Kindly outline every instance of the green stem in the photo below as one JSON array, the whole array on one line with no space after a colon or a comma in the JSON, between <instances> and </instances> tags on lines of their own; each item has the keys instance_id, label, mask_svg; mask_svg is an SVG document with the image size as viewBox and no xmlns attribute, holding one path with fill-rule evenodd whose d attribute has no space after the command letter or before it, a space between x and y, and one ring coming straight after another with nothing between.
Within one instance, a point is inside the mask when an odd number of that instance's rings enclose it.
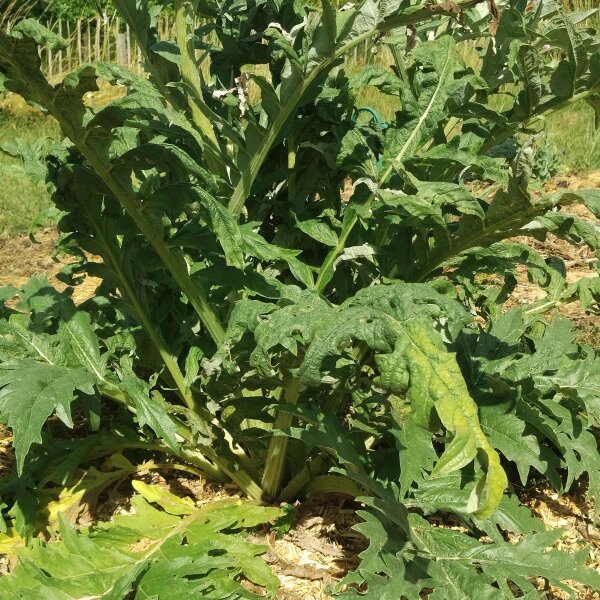
<instances>
[{"instance_id":1,"label":"green stem","mask_svg":"<svg viewBox=\"0 0 600 600\"><path fill-rule=\"evenodd\" d=\"M472 235L462 237L453 244L449 245L445 250L437 252L423 267L408 279L412 282L422 282L429 274L449 260L459 255L465 251L485 244L488 238L496 239L499 234L504 238L519 234L515 230L530 222L533 217L548 210L552 205L541 203L532 205L528 210L511 214L487 227L483 228Z\"/></svg>"},{"instance_id":2,"label":"green stem","mask_svg":"<svg viewBox=\"0 0 600 600\"><path fill-rule=\"evenodd\" d=\"M406 66L405 60L401 53L399 46L395 44L391 44L389 48L393 58L400 77L406 85L410 86L411 91L413 89L410 80Z\"/></svg>"},{"instance_id":3,"label":"green stem","mask_svg":"<svg viewBox=\"0 0 600 600\"><path fill-rule=\"evenodd\" d=\"M193 282L188 272L184 261L172 253L165 244L162 235L144 215L140 209L136 195L119 179L114 176L110 167L96 154L95 149L79 139L78 135L67 126L64 118L60 118L60 112L56 116L70 138L87 158L94 169L107 185L153 248L181 290L187 297L216 345L220 345L224 338L224 330L216 313L210 304L204 291Z\"/></svg>"},{"instance_id":4,"label":"green stem","mask_svg":"<svg viewBox=\"0 0 600 600\"><path fill-rule=\"evenodd\" d=\"M325 453L323 452L311 460L310 465L304 465L292 478L283 489L280 493L277 499L278 502L285 502L297 498L302 495L302 491L313 478L315 473L323 472L327 464L323 457Z\"/></svg>"},{"instance_id":5,"label":"green stem","mask_svg":"<svg viewBox=\"0 0 600 600\"><path fill-rule=\"evenodd\" d=\"M600 91L600 84L597 84L588 90L583 91L549 108L537 115L532 116L529 120L514 127L510 127L489 138L480 148L479 154L484 154L493 148L515 135L520 131L530 128L539 121L542 121L550 115L559 111L571 105L597 93Z\"/></svg>"},{"instance_id":6,"label":"green stem","mask_svg":"<svg viewBox=\"0 0 600 600\"><path fill-rule=\"evenodd\" d=\"M262 481L262 487L267 498L273 499L277 497L281 486L286 459L286 452L289 439L284 436L273 436L270 441L267 453L266 461ZM300 387L300 383L298 379L294 378L287 383L284 394L284 399L286 403L296 405L298 401ZM273 426L274 431L287 428L291 425L293 419L292 415L286 412L279 412L276 417Z\"/></svg>"},{"instance_id":7,"label":"green stem","mask_svg":"<svg viewBox=\"0 0 600 600\"><path fill-rule=\"evenodd\" d=\"M439 95L445 87L441 84L444 78L440 73L439 81L436 88L422 114L395 157L389 163L387 167L383 170L377 183L364 204L364 208L370 208L377 195L378 190L384 185L397 165L401 164L404 159L418 137L437 101ZM338 256L343 252L348 238L358 221L357 215L353 214L344 224L336 246L327 255L320 269L316 284L317 292L321 293L332 278L334 264ZM448 55L445 60L444 69L445 73L452 68L453 61L452 56Z\"/></svg>"},{"instance_id":8,"label":"green stem","mask_svg":"<svg viewBox=\"0 0 600 600\"><path fill-rule=\"evenodd\" d=\"M194 123L203 136L205 144L209 145L212 151L206 152L205 158L212 172L225 179L226 175L223 162L217 158L220 153L218 140L211 122L203 110L205 106L202 91L202 76L195 59L195 49L193 36L188 26L188 21L194 18L193 6L191 0L175 0L175 9L176 15L175 22L177 43L181 54L181 72L183 81L188 85L192 93L187 95L188 103Z\"/></svg>"},{"instance_id":9,"label":"green stem","mask_svg":"<svg viewBox=\"0 0 600 600\"><path fill-rule=\"evenodd\" d=\"M86 210L88 221L93 228L95 235L105 252L104 258L117 277L119 289L123 297L132 307L138 321L154 345L173 380L181 398L188 408L196 412L196 404L187 385L178 363L170 351L161 333L154 325L151 318L136 292L133 284L123 269L119 257L120 248L115 237L109 238L93 214Z\"/></svg>"},{"instance_id":10,"label":"green stem","mask_svg":"<svg viewBox=\"0 0 600 600\"><path fill-rule=\"evenodd\" d=\"M312 496L316 496L329 493L337 493L356 497L365 495L369 492L364 488L360 487L357 483L346 477L337 475L321 475L314 478L303 487L303 494L308 497Z\"/></svg>"},{"instance_id":11,"label":"green stem","mask_svg":"<svg viewBox=\"0 0 600 600\"><path fill-rule=\"evenodd\" d=\"M210 479L223 482L227 480L224 475L236 484L250 498L262 502L263 498L263 492L261 488L246 471L235 464L230 463L225 459L217 454L211 447L201 447L201 451L183 448L176 452L166 446L161 445L163 452L184 459L202 470ZM110 382L100 385L100 391L103 396L124 406L132 413L136 413L135 405L122 390ZM186 442L194 444L194 436L191 432L183 423L176 421L177 432Z\"/></svg>"}]
</instances>

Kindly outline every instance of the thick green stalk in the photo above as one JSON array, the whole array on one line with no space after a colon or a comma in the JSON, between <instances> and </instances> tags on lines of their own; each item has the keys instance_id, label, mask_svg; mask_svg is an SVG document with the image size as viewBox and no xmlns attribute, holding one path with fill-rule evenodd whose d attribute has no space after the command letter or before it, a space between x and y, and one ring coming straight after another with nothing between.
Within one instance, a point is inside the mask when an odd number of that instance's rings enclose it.
<instances>
[{"instance_id":1,"label":"thick green stalk","mask_svg":"<svg viewBox=\"0 0 600 600\"><path fill-rule=\"evenodd\" d=\"M303 490L315 476L315 473L325 473L325 469L328 464L324 459L325 451L320 451L322 452L312 459L309 466L305 464L292 478L281 491L277 499L280 502L285 502L298 497L302 495Z\"/></svg>"},{"instance_id":2,"label":"thick green stalk","mask_svg":"<svg viewBox=\"0 0 600 600\"><path fill-rule=\"evenodd\" d=\"M267 499L274 499L278 496L282 481L286 459L286 452L289 439L283 436L272 436L267 453L265 469L262 480L262 488ZM287 382L284 393L284 401L289 404L296 405L298 401L300 386L299 380L294 378ZM284 412L279 412L273 425L273 429L285 429L291 425L293 418L291 414Z\"/></svg>"},{"instance_id":3,"label":"thick green stalk","mask_svg":"<svg viewBox=\"0 0 600 600\"><path fill-rule=\"evenodd\" d=\"M492 130L492 136L482 144L478 154L483 155L493 148L515 135L520 131L529 129L539 121L542 122L549 116L571 105L596 94L600 91L600 84L597 84L589 89L576 94L571 97L532 117L524 123L515 124L514 128L507 127L495 135Z\"/></svg>"},{"instance_id":4,"label":"thick green stalk","mask_svg":"<svg viewBox=\"0 0 600 600\"><path fill-rule=\"evenodd\" d=\"M259 146L252 156L250 160L247 168L242 171L240 178L231 196L229 203L229 209L234 216L238 216L241 212L247 199L250 194L253 184L259 172L281 131L284 126L295 111L299 98L313 82L320 73L315 69L307 79L297 94L292 94L289 100L282 105L273 124L268 129Z\"/></svg>"},{"instance_id":5,"label":"thick green stalk","mask_svg":"<svg viewBox=\"0 0 600 600\"><path fill-rule=\"evenodd\" d=\"M336 475L321 475L313 478L302 488L305 496L316 496L331 493L343 494L353 497L363 496L368 494L368 490L359 486L359 485L347 477Z\"/></svg>"},{"instance_id":6,"label":"thick green stalk","mask_svg":"<svg viewBox=\"0 0 600 600\"><path fill-rule=\"evenodd\" d=\"M384 185L397 165L401 164L413 144L420 134L421 130L434 107L444 86L439 83L415 126L396 155L382 172L376 185L364 204L365 208L370 208L377 195L377 191ZM354 214L345 222L336 245L327 255L320 269L316 284L317 292L322 293L325 287L332 277L335 260L343 252L348 238L358 221L358 217ZM447 55L444 67L445 72L452 68L453 61L452 56ZM445 79L440 74L440 83Z\"/></svg>"},{"instance_id":7,"label":"thick green stalk","mask_svg":"<svg viewBox=\"0 0 600 600\"><path fill-rule=\"evenodd\" d=\"M185 379L177 361L170 351L162 335L154 325L150 316L145 309L132 283L123 270L118 255L118 243L116 239L108 239L101 227L93 215L88 212L88 220L92 225L96 236L100 242L106 254L104 259L108 261L108 265L116 273L119 284L119 289L125 300L131 305L140 324L154 345L173 380L181 398L189 409L197 412L195 402L186 384Z\"/></svg>"},{"instance_id":8,"label":"thick green stalk","mask_svg":"<svg viewBox=\"0 0 600 600\"><path fill-rule=\"evenodd\" d=\"M245 470L241 469L238 465L230 463L215 452L211 447L201 447L201 451L183 448L179 452L175 452L166 446L161 445L161 449L166 453L185 459L202 470L212 480L224 482L228 479L236 483L247 496L261 502L263 498L263 492L261 488ZM132 413L136 413L134 402L118 387L107 381L100 385L100 391L103 396L124 406ZM190 444L194 444L194 436L184 424L176 422L178 434Z\"/></svg>"},{"instance_id":9,"label":"thick green stalk","mask_svg":"<svg viewBox=\"0 0 600 600\"><path fill-rule=\"evenodd\" d=\"M506 238L518 234L515 230L530 222L532 218L549 210L552 206L542 203L532 204L528 210L512 213L506 217L495 222L491 226L485 227L468 236L464 236L457 240L456 243L433 255L425 265L410 277L410 282L422 282L429 274L449 260L472 248L483 245L487 242L486 238L494 238L502 233Z\"/></svg>"}]
</instances>

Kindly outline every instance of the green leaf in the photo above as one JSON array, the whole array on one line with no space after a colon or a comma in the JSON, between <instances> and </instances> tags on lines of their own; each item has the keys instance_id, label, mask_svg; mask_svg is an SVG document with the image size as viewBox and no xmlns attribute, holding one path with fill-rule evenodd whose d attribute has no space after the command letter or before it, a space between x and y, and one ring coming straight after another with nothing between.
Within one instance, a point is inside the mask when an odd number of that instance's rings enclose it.
<instances>
[{"instance_id":1,"label":"green leaf","mask_svg":"<svg viewBox=\"0 0 600 600\"><path fill-rule=\"evenodd\" d=\"M565 362L557 371L543 374L536 374L534 380L540 390L559 392L569 397L579 399L583 402L590 417L596 424L600 423L600 360L591 350L583 360Z\"/></svg>"},{"instance_id":2,"label":"green leaf","mask_svg":"<svg viewBox=\"0 0 600 600\"><path fill-rule=\"evenodd\" d=\"M341 141L341 147L336 159L336 163L339 168L346 170L351 173L357 178L364 177L376 181L378 178L379 169L376 157L357 127L348 131Z\"/></svg>"},{"instance_id":3,"label":"green leaf","mask_svg":"<svg viewBox=\"0 0 600 600\"><path fill-rule=\"evenodd\" d=\"M296 225L301 231L313 239L328 246L334 246L338 243L338 238L334 230L321 220L315 219L310 219L303 221L296 220Z\"/></svg>"},{"instance_id":4,"label":"green leaf","mask_svg":"<svg viewBox=\"0 0 600 600\"><path fill-rule=\"evenodd\" d=\"M502 455L516 464L523 485L527 484L530 467L534 468L541 474L546 473L546 467L540 456L541 452L539 443L534 435L525 433L526 423L504 404L480 407L480 417L483 430L493 447L500 451Z\"/></svg>"},{"instance_id":5,"label":"green leaf","mask_svg":"<svg viewBox=\"0 0 600 600\"><path fill-rule=\"evenodd\" d=\"M134 403L136 411L136 415L140 428L147 426L175 452L179 452L179 445L176 432L176 425L169 413L169 406L159 394L150 394L149 385L145 382L131 374L123 379L119 387L129 396Z\"/></svg>"},{"instance_id":6,"label":"green leaf","mask_svg":"<svg viewBox=\"0 0 600 600\"><path fill-rule=\"evenodd\" d=\"M13 430L13 446L15 450L18 472L22 473L26 457L33 443L41 443L41 429L48 418L54 413L68 426L72 428L71 403L76 400L78 391L90 395L95 394L95 386L97 379L88 371L80 367L76 368L50 364L43 364L31 359L22 359L0 363L0 418Z\"/></svg>"},{"instance_id":7,"label":"green leaf","mask_svg":"<svg viewBox=\"0 0 600 600\"><path fill-rule=\"evenodd\" d=\"M523 78L524 89L520 101L520 105L528 116L532 115L540 102L542 95L542 84L539 72L539 61L536 49L532 46L525 44L519 47L517 58L517 62Z\"/></svg>"},{"instance_id":8,"label":"green leaf","mask_svg":"<svg viewBox=\"0 0 600 600\"><path fill-rule=\"evenodd\" d=\"M310 288L314 287L314 281L311 269L304 263L297 258L299 251L279 247L269 243L261 236L253 231L248 227L242 227L242 248L246 253L263 261L271 262L278 261L284 261L288 266L293 276L301 283Z\"/></svg>"},{"instance_id":9,"label":"green leaf","mask_svg":"<svg viewBox=\"0 0 600 600\"><path fill-rule=\"evenodd\" d=\"M421 82L421 92L415 104L404 90L403 99L407 104L406 108L411 118L400 128L391 128L386 133L386 142L385 157L393 168L399 167L401 162L414 155L423 142L430 137L444 117L446 104L450 91L450 86L454 80L454 74L459 65L459 58L456 52L454 39L449 36L442 36L437 41L420 44L414 49L412 54L413 58L427 68L432 68L433 72L424 75Z\"/></svg>"},{"instance_id":10,"label":"green leaf","mask_svg":"<svg viewBox=\"0 0 600 600\"><path fill-rule=\"evenodd\" d=\"M59 327L59 336L65 345L68 345L77 361L80 364L93 374L98 381L104 381L105 363L101 356L98 340L91 326L90 316L86 313L82 311L77 311L61 320Z\"/></svg>"},{"instance_id":11,"label":"green leaf","mask_svg":"<svg viewBox=\"0 0 600 600\"><path fill-rule=\"evenodd\" d=\"M417 481L420 485L427 473L431 472L437 459L437 455L431 443L431 433L417 424L414 414L410 415L398 424L398 428L393 428L393 434L398 439L400 463L400 478L399 483L401 492L405 497L409 493L413 483ZM453 489L453 494L457 491Z\"/></svg>"},{"instance_id":12,"label":"green leaf","mask_svg":"<svg viewBox=\"0 0 600 600\"><path fill-rule=\"evenodd\" d=\"M416 556L411 546L398 536L389 520L369 499L362 499L370 508L369 512L361 511L360 516L366 521L355 527L370 540L370 547L361 554L362 562L358 569L346 577L342 583L362 585L362 592L351 589L341 594L341 598L355 598L377 594L385 598L397 598L399 594L411 600L417 600L426 589L435 600L449 599L458 600L474 597L504 600L515 597L516 588L520 597L539 598L539 592L530 581L533 577L543 577L553 585L570 593L566 580L575 580L596 589L600 576L594 569L582 566L588 552L584 550L572 554L556 549L549 549L561 536L561 531L526 534L517 543L508 543L501 539L494 543L482 543L459 531L433 526L416 514L410 515L415 538L420 549Z\"/></svg>"},{"instance_id":13,"label":"green leaf","mask_svg":"<svg viewBox=\"0 0 600 600\"><path fill-rule=\"evenodd\" d=\"M245 542L243 529L266 523L282 515L281 509L266 508L235 500L218 501L186 512L182 518L154 509L138 495L131 500L136 513L132 516L116 516L112 523L101 523L92 529L75 530L63 516L60 521L60 539L56 541L19 550L19 562L10 575L0 581L0 593L5 600L19 599L25 596L63 599L89 597L120 600L133 593L136 597L173 599L186 597L233 598L256 598L260 596L249 593L237 580L243 577L261 587L266 597L273 598L279 583L260 556L267 548Z\"/></svg>"}]
</instances>

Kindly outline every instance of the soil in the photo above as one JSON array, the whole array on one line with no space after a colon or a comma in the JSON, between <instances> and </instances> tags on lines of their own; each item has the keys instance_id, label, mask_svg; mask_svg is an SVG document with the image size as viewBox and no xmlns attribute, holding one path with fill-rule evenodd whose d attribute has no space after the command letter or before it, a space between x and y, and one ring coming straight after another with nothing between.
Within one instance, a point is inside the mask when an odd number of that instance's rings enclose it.
<instances>
[{"instance_id":1,"label":"soil","mask_svg":"<svg viewBox=\"0 0 600 600\"><path fill-rule=\"evenodd\" d=\"M21 236L10 238L0 238L0 287L10 285L18 288L27 282L31 276L47 276L51 284L62 292L67 286L56 277L66 263L62 260L53 257L54 248L58 238L58 234L55 228L46 227L35 232L35 237ZM96 288L101 280L91 277L87 277L82 283L74 288L72 296L75 303L78 304L93 296Z\"/></svg>"},{"instance_id":2,"label":"soil","mask_svg":"<svg viewBox=\"0 0 600 600\"><path fill-rule=\"evenodd\" d=\"M358 564L358 555L366 546L366 540L351 528L358 520L355 515L356 503L347 497L333 494L309 500L297 506L297 518L292 529L279 540L269 533L257 537L257 541L268 545L269 550L265 557L282 582L279 600L312 600L333 598L326 592L329 586ZM582 490L577 489L560 497L553 491L541 485L520 491L523 501L550 529L561 528L565 531L558 545L562 550L575 551L586 545L590 547L591 565L600 570L600 529L593 519L593 511ZM62 290L66 286L55 277L64 263L51 256L58 235L52 227L35 232L35 241L26 236L0 239L0 285L22 285L33 275L46 275L52 284ZM543 242L533 242L534 247L543 255L558 256L564 260L569 270L569 281L597 275L593 268L596 258L588 248L575 248L551 235ZM167 487L175 493L194 498L198 504L226 495L234 495L238 492L233 486L213 486L196 477L181 477L176 470L164 475L148 475L148 480ZM589 314L575 303L561 309L580 329L582 338L597 341L600 328L600 318ZM600 172L584 176L566 176L558 178L546 186L548 191L558 188L600 188ZM529 304L540 298L540 292L523 274L513 297L514 304ZM128 495L116 490L112 497L106 498L100 516L105 518L127 509ZM0 472L12 463L9 431L0 429ZM79 303L93 295L99 280L88 278L72 292L75 302ZM574 584L573 591L580 600L600 600L600 593ZM557 600L570 597L562 592L549 589L547 598ZM580 208L574 208L580 216L593 217Z\"/></svg>"}]
</instances>

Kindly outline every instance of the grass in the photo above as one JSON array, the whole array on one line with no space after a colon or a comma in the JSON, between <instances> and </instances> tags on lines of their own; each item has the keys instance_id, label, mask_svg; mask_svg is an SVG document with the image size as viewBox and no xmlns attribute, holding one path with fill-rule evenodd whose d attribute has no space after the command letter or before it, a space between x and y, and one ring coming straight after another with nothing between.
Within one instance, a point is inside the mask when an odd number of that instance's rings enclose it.
<instances>
[{"instance_id":1,"label":"grass","mask_svg":"<svg viewBox=\"0 0 600 600\"><path fill-rule=\"evenodd\" d=\"M582 103L574 107L553 115L548 119L547 128L549 141L553 142L562 153L562 167L565 171L573 173L584 173L600 169L600 130L595 130L593 110L586 104Z\"/></svg>"},{"instance_id":2,"label":"grass","mask_svg":"<svg viewBox=\"0 0 600 600\"><path fill-rule=\"evenodd\" d=\"M50 198L43 184L35 184L25 175L19 160L0 153L0 237L10 236L26 232L43 210L50 206ZM59 139L59 128L53 120L25 107L4 104L0 105L0 144L13 141L18 138L31 142L47 137L49 141Z\"/></svg>"}]
</instances>

